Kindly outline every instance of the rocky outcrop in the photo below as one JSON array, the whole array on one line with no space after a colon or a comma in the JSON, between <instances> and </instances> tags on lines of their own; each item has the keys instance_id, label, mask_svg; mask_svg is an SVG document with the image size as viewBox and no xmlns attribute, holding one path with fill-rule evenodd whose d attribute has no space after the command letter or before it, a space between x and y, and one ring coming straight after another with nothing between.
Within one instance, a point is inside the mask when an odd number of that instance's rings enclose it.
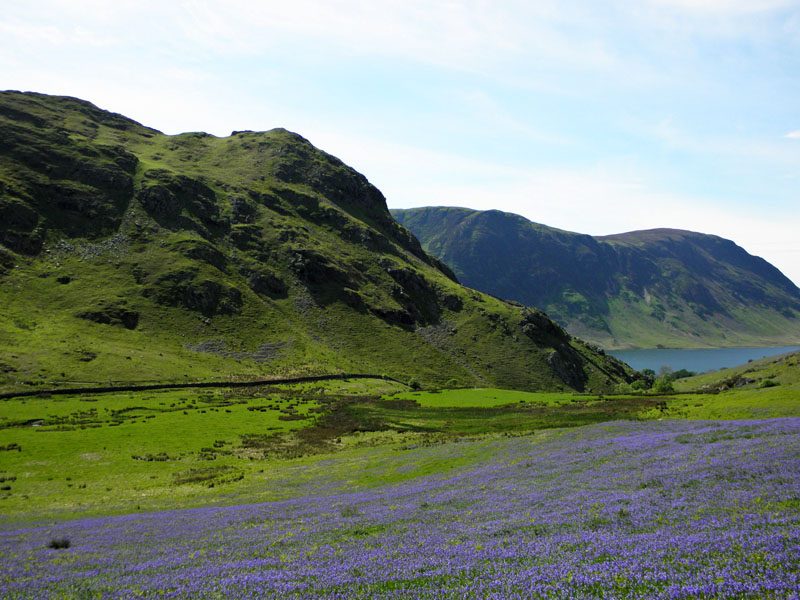
<instances>
[{"instance_id":1,"label":"rocky outcrop","mask_svg":"<svg viewBox=\"0 0 800 600\"><path fill-rule=\"evenodd\" d=\"M146 171L144 181L137 194L137 198L144 209L156 219L162 221L166 225L174 225L185 210L189 217L195 219L205 226L219 225L220 211L214 191L202 182L183 175L177 175L169 171L160 169Z\"/></svg>"},{"instance_id":2,"label":"rocky outcrop","mask_svg":"<svg viewBox=\"0 0 800 600\"><path fill-rule=\"evenodd\" d=\"M207 316L212 316L216 314L237 314L242 304L241 292L235 287L207 278L198 277L196 271L191 269L184 269L168 272L161 276L151 285L144 289L143 294L162 304L170 306L182 306L190 310L195 311Z\"/></svg>"},{"instance_id":3,"label":"rocky outcrop","mask_svg":"<svg viewBox=\"0 0 800 600\"><path fill-rule=\"evenodd\" d=\"M39 254L48 231L72 237L96 237L112 233L119 225L133 194L133 177L138 161L135 155L117 145L88 144L75 140L58 127L32 127L17 123L0 120L0 161L7 163L0 192L0 242L22 254ZM16 108L15 114L26 112Z\"/></svg>"},{"instance_id":4,"label":"rocky outcrop","mask_svg":"<svg viewBox=\"0 0 800 600\"><path fill-rule=\"evenodd\" d=\"M131 330L136 329L139 322L140 316L139 312L133 310L128 307L125 301L110 301L108 302L101 302L96 306L90 309L77 313L77 317L97 323L110 325L121 326Z\"/></svg>"},{"instance_id":5,"label":"rocky outcrop","mask_svg":"<svg viewBox=\"0 0 800 600\"><path fill-rule=\"evenodd\" d=\"M273 272L262 266L262 267L243 268L240 273L245 277L248 287L257 294L273 297L286 297L288 288L286 284Z\"/></svg>"}]
</instances>

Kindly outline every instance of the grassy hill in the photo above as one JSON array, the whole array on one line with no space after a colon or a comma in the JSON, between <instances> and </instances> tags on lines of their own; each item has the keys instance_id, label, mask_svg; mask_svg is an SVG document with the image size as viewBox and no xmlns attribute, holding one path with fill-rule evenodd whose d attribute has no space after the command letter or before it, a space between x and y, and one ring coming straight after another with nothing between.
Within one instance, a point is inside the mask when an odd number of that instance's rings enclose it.
<instances>
[{"instance_id":1,"label":"grassy hill","mask_svg":"<svg viewBox=\"0 0 800 600\"><path fill-rule=\"evenodd\" d=\"M221 138L199 132L169 136L78 99L5 91L0 94L0 388L18 390L97 383L209 380L349 372L383 374L424 385L458 384L556 390L606 389L631 376L629 368L566 333L539 312L462 287L447 267L424 252L415 237L391 218L383 195L361 175L296 134L280 129L264 132L243 131Z\"/></svg>"},{"instance_id":2,"label":"grassy hill","mask_svg":"<svg viewBox=\"0 0 800 600\"><path fill-rule=\"evenodd\" d=\"M748 362L747 364L682 379L676 380L676 389L684 391L717 391L761 389L783 387L784 391L790 388L800 390L800 352L789 353L765 358Z\"/></svg>"},{"instance_id":3,"label":"grassy hill","mask_svg":"<svg viewBox=\"0 0 800 600\"><path fill-rule=\"evenodd\" d=\"M795 343L800 337L800 290L771 264L751 255L731 241L716 236L680 230L658 229L598 237L558 230L509 213L445 207L392 210L392 215L418 237L425 249L448 264L465 285L540 308L571 333L607 348L701 347L718 346L779 345Z\"/></svg>"}]
</instances>

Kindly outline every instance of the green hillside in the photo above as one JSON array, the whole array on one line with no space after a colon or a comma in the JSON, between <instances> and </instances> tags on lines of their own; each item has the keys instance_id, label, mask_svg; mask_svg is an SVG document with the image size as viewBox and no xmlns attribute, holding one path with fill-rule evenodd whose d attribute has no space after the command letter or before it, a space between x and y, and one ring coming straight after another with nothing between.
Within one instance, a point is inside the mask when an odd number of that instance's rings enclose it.
<instances>
[{"instance_id":1,"label":"green hillside","mask_svg":"<svg viewBox=\"0 0 800 600\"><path fill-rule=\"evenodd\" d=\"M793 344L800 339L800 290L776 268L760 258L752 256L731 241L716 236L678 230L660 229L597 237L558 230L509 213L445 207L392 210L393 216L419 238L424 248L450 266L464 285L540 308L571 333L606 348L702 347Z\"/></svg>"},{"instance_id":2,"label":"green hillside","mask_svg":"<svg viewBox=\"0 0 800 600\"><path fill-rule=\"evenodd\" d=\"M775 392L800 391L800 352L788 353L752 361L747 364L677 380L675 382L676 389L684 391L710 391L715 392L759 389L760 390L771 389Z\"/></svg>"},{"instance_id":3,"label":"green hillside","mask_svg":"<svg viewBox=\"0 0 800 600\"><path fill-rule=\"evenodd\" d=\"M224 139L198 132L169 136L78 99L5 91L0 94L0 388L18 390L100 383L186 381L339 373L373 373L428 385L484 385L533 390L603 390L630 376L629 368L565 333L540 312L460 286L449 269L423 251L415 237L391 218L384 197L366 178L296 134L284 130L235 132Z\"/></svg>"}]
</instances>

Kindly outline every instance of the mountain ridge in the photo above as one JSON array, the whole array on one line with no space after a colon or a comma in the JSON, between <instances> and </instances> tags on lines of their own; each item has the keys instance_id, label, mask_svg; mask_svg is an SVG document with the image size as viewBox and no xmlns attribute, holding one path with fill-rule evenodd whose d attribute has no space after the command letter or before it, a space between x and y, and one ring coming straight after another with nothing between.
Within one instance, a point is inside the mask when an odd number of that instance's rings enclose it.
<instances>
[{"instance_id":1,"label":"mountain ridge","mask_svg":"<svg viewBox=\"0 0 800 600\"><path fill-rule=\"evenodd\" d=\"M662 228L595 237L549 227L510 213L443 207L430 207L415 209L391 209L392 215L416 234L425 249L450 265L464 285L541 308L571 333L607 348L654 347L701 347L792 343L800 337L800 290L776 268L763 259L751 255L731 241L718 236L682 230Z\"/></svg>"}]
</instances>

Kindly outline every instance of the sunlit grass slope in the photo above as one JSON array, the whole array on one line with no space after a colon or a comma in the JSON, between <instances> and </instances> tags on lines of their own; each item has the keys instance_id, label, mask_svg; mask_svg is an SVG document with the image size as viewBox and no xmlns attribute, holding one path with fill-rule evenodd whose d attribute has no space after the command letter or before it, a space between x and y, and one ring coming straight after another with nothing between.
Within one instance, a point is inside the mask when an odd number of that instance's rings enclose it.
<instances>
[{"instance_id":1,"label":"sunlit grass slope","mask_svg":"<svg viewBox=\"0 0 800 600\"><path fill-rule=\"evenodd\" d=\"M417 240L390 217L384 197L366 178L296 134L280 129L264 132L236 132L224 139L198 132L169 136L72 98L2 92L0 102L0 389L38 389L84 383L177 381L336 373L382 374L427 385L481 385L533 390L606 390L630 376L630 369L567 334L539 312L462 287L439 261L424 253Z\"/></svg>"}]
</instances>

